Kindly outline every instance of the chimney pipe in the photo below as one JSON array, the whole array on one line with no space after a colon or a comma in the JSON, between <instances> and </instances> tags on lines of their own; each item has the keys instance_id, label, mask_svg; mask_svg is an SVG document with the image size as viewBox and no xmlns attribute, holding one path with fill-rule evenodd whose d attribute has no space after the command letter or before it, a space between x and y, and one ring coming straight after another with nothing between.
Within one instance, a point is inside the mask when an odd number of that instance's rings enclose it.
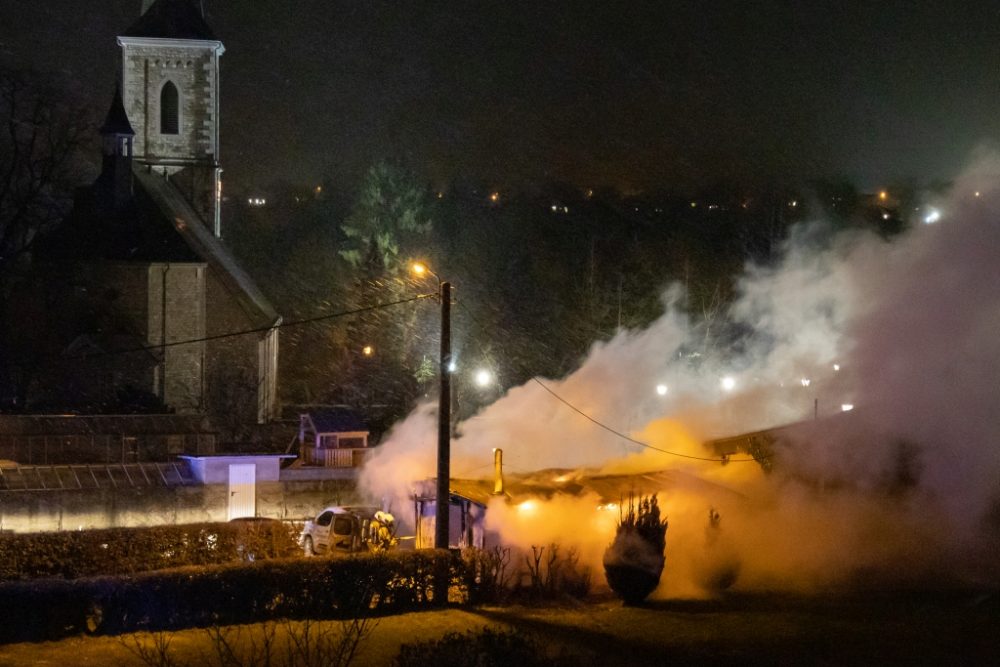
<instances>
[{"instance_id":1,"label":"chimney pipe","mask_svg":"<svg viewBox=\"0 0 1000 667\"><path fill-rule=\"evenodd\" d=\"M493 495L502 495L504 492L504 486L502 464L502 449L494 448L494 481L495 481Z\"/></svg>"}]
</instances>

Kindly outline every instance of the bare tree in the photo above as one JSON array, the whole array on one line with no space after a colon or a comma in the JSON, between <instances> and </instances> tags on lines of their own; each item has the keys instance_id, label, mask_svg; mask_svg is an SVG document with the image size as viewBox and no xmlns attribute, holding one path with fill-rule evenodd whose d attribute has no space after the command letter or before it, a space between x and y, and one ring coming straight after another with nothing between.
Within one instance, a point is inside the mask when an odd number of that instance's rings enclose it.
<instances>
[{"instance_id":1,"label":"bare tree","mask_svg":"<svg viewBox=\"0 0 1000 667\"><path fill-rule=\"evenodd\" d=\"M84 159L96 138L93 119L68 85L53 77L19 71L0 69L0 210L0 379L9 377L12 350L11 329L11 296L25 278L31 251L39 238L58 224L69 210L74 187L84 181L87 171Z\"/></svg>"},{"instance_id":2,"label":"bare tree","mask_svg":"<svg viewBox=\"0 0 1000 667\"><path fill-rule=\"evenodd\" d=\"M0 70L0 121L4 126L0 134L0 280L7 279L17 263L43 233L56 225L68 211L74 187L81 182L85 174L82 159L85 149L91 147L95 137L94 125L90 114L74 106L72 94L51 77L10 70Z\"/></svg>"}]
</instances>

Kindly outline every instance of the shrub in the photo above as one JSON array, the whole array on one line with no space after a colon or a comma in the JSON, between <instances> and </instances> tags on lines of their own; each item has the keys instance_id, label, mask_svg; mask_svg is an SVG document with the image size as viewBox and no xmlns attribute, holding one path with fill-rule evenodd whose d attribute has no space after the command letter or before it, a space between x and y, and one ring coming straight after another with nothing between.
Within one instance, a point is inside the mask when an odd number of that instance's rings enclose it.
<instances>
[{"instance_id":1,"label":"shrub","mask_svg":"<svg viewBox=\"0 0 1000 667\"><path fill-rule=\"evenodd\" d=\"M590 592L590 569L580 566L578 553L573 547L562 553L559 545L551 544L547 547L531 546L531 554L525 556L525 564L528 576L528 584L519 586L515 593L530 599L559 599L567 597L584 598Z\"/></svg>"},{"instance_id":2,"label":"shrub","mask_svg":"<svg viewBox=\"0 0 1000 667\"><path fill-rule=\"evenodd\" d=\"M509 567L511 556L511 548L495 546L490 549L468 548L462 551L465 579L462 583L470 602L474 604L502 602L506 597L510 580Z\"/></svg>"},{"instance_id":3,"label":"shrub","mask_svg":"<svg viewBox=\"0 0 1000 667\"><path fill-rule=\"evenodd\" d=\"M627 604L638 604L648 596L658 585L664 562L665 535L668 523L666 519L661 520L656 494L650 497L640 497L637 512L633 495L629 499L627 512L620 516L615 538L604 554L603 562L608 583L612 590Z\"/></svg>"},{"instance_id":4,"label":"shrub","mask_svg":"<svg viewBox=\"0 0 1000 667\"><path fill-rule=\"evenodd\" d=\"M409 611L429 606L434 602L426 587L426 574L444 569L454 581L462 579L462 561L443 550L315 559L272 559L258 562L183 568L118 577L65 580L55 579L0 583L0 609L6 617L0 625L0 642L48 640L82 632L109 634L255 622L279 618L307 618L314 619L353 618L361 614Z\"/></svg>"},{"instance_id":5,"label":"shrub","mask_svg":"<svg viewBox=\"0 0 1000 667\"><path fill-rule=\"evenodd\" d=\"M71 578L106 575L121 575L189 565L204 565L287 557L298 553L298 529L290 523L276 521L249 521L225 523L213 523L24 534L0 534L0 580L30 579L50 577Z\"/></svg>"}]
</instances>

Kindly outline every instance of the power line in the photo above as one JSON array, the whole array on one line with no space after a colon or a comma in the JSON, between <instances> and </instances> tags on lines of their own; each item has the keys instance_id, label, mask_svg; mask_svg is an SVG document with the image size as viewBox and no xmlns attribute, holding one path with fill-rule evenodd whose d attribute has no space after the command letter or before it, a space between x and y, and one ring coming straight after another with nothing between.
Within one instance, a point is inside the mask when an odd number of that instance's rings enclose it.
<instances>
[{"instance_id":1,"label":"power line","mask_svg":"<svg viewBox=\"0 0 1000 667\"><path fill-rule=\"evenodd\" d=\"M727 463L732 462L756 462L754 458L733 459L728 457L712 458L684 454L663 449L633 438L601 422L587 414L569 402L539 380L533 376L533 381L558 400L599 427L631 443L666 454L678 457L703 461Z\"/></svg>"},{"instance_id":2,"label":"power line","mask_svg":"<svg viewBox=\"0 0 1000 667\"><path fill-rule=\"evenodd\" d=\"M257 333L264 333L274 329L285 328L364 313L404 304L427 298L436 298L438 294L423 294L387 303L380 303L370 306L297 320L266 326L196 338L167 342L155 345L134 347L134 348L64 356L59 358L68 361L99 358L141 352L150 352L172 347L235 337ZM13 362L11 366L23 366L29 362Z\"/></svg>"},{"instance_id":3,"label":"power line","mask_svg":"<svg viewBox=\"0 0 1000 667\"><path fill-rule=\"evenodd\" d=\"M556 399L594 424L618 437L636 445L673 456L695 460L724 463L737 462L757 462L756 458L744 458L734 459L727 456L715 458L711 457L702 457L680 453L660 448L631 437L607 425L591 416L568 401L542 382L538 378L533 376L531 380L536 383ZM463 302L457 302L465 311L481 328L485 328L483 324Z\"/></svg>"}]
</instances>

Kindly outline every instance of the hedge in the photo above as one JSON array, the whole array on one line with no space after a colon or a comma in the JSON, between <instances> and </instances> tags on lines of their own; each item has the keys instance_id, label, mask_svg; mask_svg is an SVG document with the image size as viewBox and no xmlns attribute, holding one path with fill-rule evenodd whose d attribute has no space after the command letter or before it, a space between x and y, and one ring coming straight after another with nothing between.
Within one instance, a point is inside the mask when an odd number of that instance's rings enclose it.
<instances>
[{"instance_id":1,"label":"hedge","mask_svg":"<svg viewBox=\"0 0 1000 667\"><path fill-rule=\"evenodd\" d=\"M0 535L0 581L49 577L72 578L106 575L121 575L191 565L207 565L286 557L299 553L297 527L281 521L248 521L244 522L170 525L136 528L118 528L44 533Z\"/></svg>"},{"instance_id":2,"label":"hedge","mask_svg":"<svg viewBox=\"0 0 1000 667\"><path fill-rule=\"evenodd\" d=\"M54 579L0 583L0 643L50 640L84 632L104 634L175 629L256 622L280 618L322 619L352 617L362 614L410 611L446 602L434 599L432 583L437 575L447 576L451 585L467 580L462 560L449 552L428 550L337 558L281 559L206 567L188 567L121 577L104 577L70 580Z\"/></svg>"}]
</instances>

